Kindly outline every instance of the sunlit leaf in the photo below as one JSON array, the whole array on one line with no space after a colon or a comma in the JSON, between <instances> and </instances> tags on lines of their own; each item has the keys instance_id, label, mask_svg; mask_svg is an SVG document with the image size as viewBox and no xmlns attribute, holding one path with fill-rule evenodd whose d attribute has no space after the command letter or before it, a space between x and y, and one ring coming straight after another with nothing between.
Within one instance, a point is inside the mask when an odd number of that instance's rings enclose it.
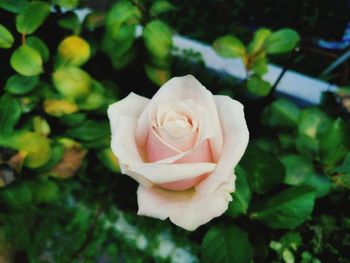
<instances>
[{"instance_id":1,"label":"sunlit leaf","mask_svg":"<svg viewBox=\"0 0 350 263\"><path fill-rule=\"evenodd\" d=\"M40 55L36 50L29 46L25 45L24 45L16 49L12 55L10 61L12 68L22 75L27 76L33 76L38 75L43 72L42 59Z\"/></svg>"},{"instance_id":2,"label":"sunlit leaf","mask_svg":"<svg viewBox=\"0 0 350 263\"><path fill-rule=\"evenodd\" d=\"M281 29L281 30L274 32L268 36L266 40L264 45L266 53L271 54L277 54L289 52L294 49L299 42L300 38L299 34L295 31L291 29Z\"/></svg>"},{"instance_id":3,"label":"sunlit leaf","mask_svg":"<svg viewBox=\"0 0 350 263\"><path fill-rule=\"evenodd\" d=\"M214 49L220 56L230 58L241 57L245 54L246 50L244 45L240 40L233 36L226 36L218 38L214 41L213 46Z\"/></svg>"},{"instance_id":4,"label":"sunlit leaf","mask_svg":"<svg viewBox=\"0 0 350 263\"><path fill-rule=\"evenodd\" d=\"M33 33L43 24L50 12L50 6L48 3L41 1L33 1L29 3L20 11L20 12L16 18L16 25L18 32L26 34L31 34Z\"/></svg>"}]
</instances>

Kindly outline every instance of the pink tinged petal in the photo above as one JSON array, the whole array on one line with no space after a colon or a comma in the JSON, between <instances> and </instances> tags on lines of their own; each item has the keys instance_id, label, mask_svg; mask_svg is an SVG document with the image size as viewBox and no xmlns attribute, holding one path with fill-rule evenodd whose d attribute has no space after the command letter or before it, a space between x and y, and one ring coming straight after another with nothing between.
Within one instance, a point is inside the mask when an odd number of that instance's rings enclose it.
<instances>
[{"instance_id":1,"label":"pink tinged petal","mask_svg":"<svg viewBox=\"0 0 350 263\"><path fill-rule=\"evenodd\" d=\"M188 152L180 152L160 138L152 129L149 133L146 150L147 154L147 161L153 163L153 162L162 163L183 163L206 162L213 162L211 151L208 140L203 141L202 143L190 151Z\"/></svg>"},{"instance_id":2,"label":"pink tinged petal","mask_svg":"<svg viewBox=\"0 0 350 263\"><path fill-rule=\"evenodd\" d=\"M212 128L211 122L208 116L208 112L202 107L198 105L194 104L192 107L195 113L196 117L196 121L198 126L199 132L195 134L189 134L188 141L193 144L193 141L189 140L196 140L194 147L186 151L182 151L177 148L175 148L174 143L176 145L173 140L167 140L167 137L160 138L160 136L153 136L148 138L148 145L150 142L150 140L158 140L162 141L162 150L165 145L170 149L163 155L157 155L157 158L150 158L147 160L154 162L160 163L189 162L193 162L198 161L203 162L214 162L214 159L210 143L208 145L208 139L214 138L214 131ZM153 148L149 150L147 145L147 151L150 156L154 154L150 153L155 149ZM158 143L152 143L152 145L156 145ZM171 141L174 144L170 145ZM178 153L174 152L178 150Z\"/></svg>"},{"instance_id":3,"label":"pink tinged petal","mask_svg":"<svg viewBox=\"0 0 350 263\"><path fill-rule=\"evenodd\" d=\"M168 218L175 224L187 230L192 231L216 217L220 216L222 214L227 210L228 204L232 199L230 194L233 190L233 184L234 176L232 173L227 182L222 183L212 194L195 192L193 189L185 191L168 191L155 186L150 188L139 186L137 194L138 194L138 205L139 207L138 214L141 215L157 218L163 220Z\"/></svg>"},{"instance_id":4,"label":"pink tinged petal","mask_svg":"<svg viewBox=\"0 0 350 263\"><path fill-rule=\"evenodd\" d=\"M200 175L212 172L215 168L217 164L205 162L200 162L198 163L169 164L149 163L135 163L127 165L127 169L135 174L138 174L143 176L153 183L158 184L168 183L183 180L197 177Z\"/></svg>"},{"instance_id":5,"label":"pink tinged petal","mask_svg":"<svg viewBox=\"0 0 350 263\"><path fill-rule=\"evenodd\" d=\"M176 155L180 153L177 149L168 144L158 136L156 132L151 127L149 134L147 142L146 151L147 157L147 161L151 163Z\"/></svg>"},{"instance_id":6,"label":"pink tinged petal","mask_svg":"<svg viewBox=\"0 0 350 263\"><path fill-rule=\"evenodd\" d=\"M203 193L214 193L221 183L227 181L227 179L231 174L243 155L247 146L249 139L249 133L244 116L243 105L227 96L214 96L218 110L223 131L224 141L224 146L221 152L219 161L214 172L206 179L196 186L196 191Z\"/></svg>"},{"instance_id":7,"label":"pink tinged petal","mask_svg":"<svg viewBox=\"0 0 350 263\"><path fill-rule=\"evenodd\" d=\"M119 118L119 122L117 128L112 136L111 146L113 153L117 156L119 161L121 165L121 172L128 175L134 179L141 184L148 187L154 184L149 180L140 174L130 170L129 166L137 164L142 164L143 160L136 146L135 138L134 133L136 126L136 118L123 116Z\"/></svg>"},{"instance_id":8,"label":"pink tinged petal","mask_svg":"<svg viewBox=\"0 0 350 263\"><path fill-rule=\"evenodd\" d=\"M175 161L175 163L192 163L194 164L200 162L212 162L212 158L208 140L205 140L202 144L192 151L187 155L180 159ZM206 174L199 174L195 177L188 179L175 181L167 183L161 184L159 185L162 187L171 190L186 190L193 187L198 184L208 176L207 172Z\"/></svg>"},{"instance_id":9,"label":"pink tinged petal","mask_svg":"<svg viewBox=\"0 0 350 263\"><path fill-rule=\"evenodd\" d=\"M187 190L193 187L198 184L208 176L208 174L204 174L193 178L182 180L181 180L174 182L160 184L159 186L166 189L176 191L180 191Z\"/></svg>"},{"instance_id":10,"label":"pink tinged petal","mask_svg":"<svg viewBox=\"0 0 350 263\"><path fill-rule=\"evenodd\" d=\"M210 120L210 126L213 130L214 137L210 140L210 144L214 159L218 160L221 149L223 144L220 123L216 107L212 93L208 90L197 80L192 75L188 75L183 77L176 77L171 79L162 86L154 96L141 115L137 124L136 134L137 142L141 145L145 145L147 140L147 136L144 131L148 124L150 111L161 101L168 100L193 100L195 103L200 105L207 110L208 118Z\"/></svg>"},{"instance_id":11,"label":"pink tinged petal","mask_svg":"<svg viewBox=\"0 0 350 263\"><path fill-rule=\"evenodd\" d=\"M110 105L109 106L107 111L111 126L112 134L116 130L121 116L128 116L138 118L142 112L149 102L150 100L144 97L138 95L134 93L130 93L128 96L121 100Z\"/></svg>"},{"instance_id":12,"label":"pink tinged petal","mask_svg":"<svg viewBox=\"0 0 350 263\"><path fill-rule=\"evenodd\" d=\"M208 138L201 143L201 144L196 147L191 151L189 153L185 155L181 158L175 161L175 163L187 163L206 162L213 162L213 159Z\"/></svg>"}]
</instances>

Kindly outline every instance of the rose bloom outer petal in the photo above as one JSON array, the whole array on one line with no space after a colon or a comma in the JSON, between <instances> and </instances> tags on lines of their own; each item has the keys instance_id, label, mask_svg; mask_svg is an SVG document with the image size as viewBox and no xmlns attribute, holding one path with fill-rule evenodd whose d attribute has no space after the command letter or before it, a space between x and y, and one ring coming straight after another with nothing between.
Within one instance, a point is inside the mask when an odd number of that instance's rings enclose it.
<instances>
[{"instance_id":1,"label":"rose bloom outer petal","mask_svg":"<svg viewBox=\"0 0 350 263\"><path fill-rule=\"evenodd\" d=\"M119 164L120 162L121 172L128 175L144 186L149 187L154 184L149 180L143 176L133 171L130 171L129 166L132 164L142 164L143 162L136 145L134 133L136 126L136 118L123 116L119 118L119 123L117 128L112 136L111 147L113 152L118 158Z\"/></svg>"},{"instance_id":2,"label":"rose bloom outer petal","mask_svg":"<svg viewBox=\"0 0 350 263\"><path fill-rule=\"evenodd\" d=\"M150 100L147 98L138 95L134 93L130 93L128 96L121 100L110 105L109 106L107 112L110 121L112 134L114 133L114 132L117 128L120 121L120 117L123 116L128 116L138 118L149 102Z\"/></svg>"},{"instance_id":3,"label":"rose bloom outer petal","mask_svg":"<svg viewBox=\"0 0 350 263\"><path fill-rule=\"evenodd\" d=\"M157 218L163 220L168 218L175 224L187 230L192 231L216 217L221 215L228 209L228 204L232 199L230 193L234 190L233 187L235 178L234 174L230 174L227 181L223 183L212 194L201 193L197 192L193 189L185 191L170 191L154 186L150 188L146 188L140 185L137 192L139 209L137 214Z\"/></svg>"},{"instance_id":4,"label":"rose bloom outer petal","mask_svg":"<svg viewBox=\"0 0 350 263\"><path fill-rule=\"evenodd\" d=\"M219 186L219 185L228 180L227 176L233 172L234 168L238 163L245 151L249 140L249 131L244 116L243 105L239 102L227 96L214 96L220 119L224 140L224 146L221 152L215 171L212 173L204 180L195 187L197 192L206 193L214 193Z\"/></svg>"},{"instance_id":5,"label":"rose bloom outer petal","mask_svg":"<svg viewBox=\"0 0 350 263\"><path fill-rule=\"evenodd\" d=\"M219 117L212 93L203 86L196 78L191 75L187 75L182 77L175 77L166 82L157 92L153 97L150 102L142 113L137 124L136 135L137 141L139 145L145 145L147 140L147 134L145 130L149 129L149 110L154 109L154 105L158 104L161 100L177 100L175 99L184 100L191 99L196 103L207 109L212 125L215 137L210 140L210 144L212 151L214 160L218 160L220 151L221 151L223 143Z\"/></svg>"},{"instance_id":6,"label":"rose bloom outer petal","mask_svg":"<svg viewBox=\"0 0 350 263\"><path fill-rule=\"evenodd\" d=\"M173 182L188 179L197 177L204 174L209 173L215 170L216 164L207 162L200 162L196 163L167 164L149 163L135 163L128 165L126 165L128 170L140 175L146 178L150 181L156 184L170 183Z\"/></svg>"}]
</instances>

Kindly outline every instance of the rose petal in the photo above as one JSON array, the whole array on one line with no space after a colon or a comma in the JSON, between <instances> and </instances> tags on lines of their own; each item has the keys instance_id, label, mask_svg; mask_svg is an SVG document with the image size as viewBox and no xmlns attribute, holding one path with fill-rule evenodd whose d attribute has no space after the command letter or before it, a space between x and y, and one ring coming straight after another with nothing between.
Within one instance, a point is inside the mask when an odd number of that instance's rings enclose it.
<instances>
[{"instance_id":1,"label":"rose petal","mask_svg":"<svg viewBox=\"0 0 350 263\"><path fill-rule=\"evenodd\" d=\"M221 183L227 181L227 177L233 172L235 166L236 166L243 155L247 146L249 138L249 133L244 116L243 105L239 102L227 96L214 96L218 110L223 131L224 141L224 146L220 154L220 159L214 172L199 184L196 187L196 191L203 193L214 193Z\"/></svg>"},{"instance_id":2,"label":"rose petal","mask_svg":"<svg viewBox=\"0 0 350 263\"><path fill-rule=\"evenodd\" d=\"M134 163L127 165L128 172L129 170L136 174L142 175L150 181L156 184L168 183L186 179L197 177L203 174L211 172L215 169L216 165L215 163L203 162L196 163L171 164L149 163Z\"/></svg>"},{"instance_id":3,"label":"rose petal","mask_svg":"<svg viewBox=\"0 0 350 263\"><path fill-rule=\"evenodd\" d=\"M130 93L128 96L121 100L117 102L112 104L109 106L107 111L108 115L111 125L112 134L117 129L120 117L123 116L128 116L138 118L142 112L149 102L150 100L144 97L138 95L134 93Z\"/></svg>"},{"instance_id":4,"label":"rose petal","mask_svg":"<svg viewBox=\"0 0 350 263\"><path fill-rule=\"evenodd\" d=\"M208 174L204 174L193 178L182 180L181 180L174 182L160 184L160 187L170 190L179 191L181 191L189 189L193 187L199 183L203 180L208 176Z\"/></svg>"},{"instance_id":5,"label":"rose petal","mask_svg":"<svg viewBox=\"0 0 350 263\"><path fill-rule=\"evenodd\" d=\"M210 127L213 129L215 137L210 140L210 144L214 159L218 161L219 154L222 147L222 136L220 124L215 102L214 102L212 93L208 90L197 80L192 75L188 75L183 77L175 77L171 79L162 86L154 96L141 115L137 124L136 135L137 141L139 145L145 145L147 138L145 131L149 125L149 111L155 108L159 101L170 100L192 100L197 104L201 105L207 112L208 117L210 120Z\"/></svg>"},{"instance_id":6,"label":"rose petal","mask_svg":"<svg viewBox=\"0 0 350 263\"><path fill-rule=\"evenodd\" d=\"M119 161L121 165L121 172L128 175L134 179L141 184L148 187L154 184L153 183L140 174L130 170L128 167L132 164L138 164L144 162L136 146L135 138L134 133L136 126L136 118L131 117L119 116L119 122L117 128L112 136L111 146L113 153L117 156Z\"/></svg>"},{"instance_id":7,"label":"rose petal","mask_svg":"<svg viewBox=\"0 0 350 263\"><path fill-rule=\"evenodd\" d=\"M198 120L199 133L198 133L196 142L194 147L188 150L183 152L181 151L177 153L173 151L173 147L164 142L162 144L168 145L169 149L168 154L161 158L163 156L158 156L157 163L174 163L199 161L200 162L214 162L213 152L212 151L209 139L211 140L216 138L212 126L212 122L210 121L208 112L202 107L197 105L193 105L192 109L196 109L196 113ZM175 153L171 156L171 152Z\"/></svg>"},{"instance_id":8,"label":"rose petal","mask_svg":"<svg viewBox=\"0 0 350 263\"><path fill-rule=\"evenodd\" d=\"M148 162L156 162L163 159L171 157L180 153L182 153L180 151L168 144L158 136L156 132L151 128L151 130L149 134L146 147L147 159Z\"/></svg>"},{"instance_id":9,"label":"rose petal","mask_svg":"<svg viewBox=\"0 0 350 263\"><path fill-rule=\"evenodd\" d=\"M227 182L221 184L214 193L210 194L196 192L195 190L180 191L178 192L165 190L155 186L150 188L139 186L137 194L138 194L138 205L139 207L138 214L158 218L163 220L168 218L175 224L183 228L191 231L194 230L201 225L209 222L212 218L217 217L224 213L228 209L228 204L232 199L230 194L233 190L233 184L234 176L232 173Z\"/></svg>"}]
</instances>

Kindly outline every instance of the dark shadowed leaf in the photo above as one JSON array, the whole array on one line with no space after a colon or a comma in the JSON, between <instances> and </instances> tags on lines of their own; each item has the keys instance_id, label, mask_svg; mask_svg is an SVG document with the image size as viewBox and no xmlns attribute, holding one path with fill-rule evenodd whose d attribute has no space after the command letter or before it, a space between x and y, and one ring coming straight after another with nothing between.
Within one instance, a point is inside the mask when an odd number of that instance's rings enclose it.
<instances>
[{"instance_id":1,"label":"dark shadowed leaf","mask_svg":"<svg viewBox=\"0 0 350 263\"><path fill-rule=\"evenodd\" d=\"M247 233L241 229L233 225L228 226L216 226L211 228L206 234L203 240L201 247L202 256L203 262L214 263L246 263L251 262L253 252L248 237Z\"/></svg>"},{"instance_id":2,"label":"dark shadowed leaf","mask_svg":"<svg viewBox=\"0 0 350 263\"><path fill-rule=\"evenodd\" d=\"M246 173L249 184L254 192L259 193L264 193L268 191L277 185L281 184L284 179L285 173L283 164L276 158L267 152L261 149L257 146L253 144L250 144L247 150L240 163L240 165Z\"/></svg>"},{"instance_id":3,"label":"dark shadowed leaf","mask_svg":"<svg viewBox=\"0 0 350 263\"><path fill-rule=\"evenodd\" d=\"M247 212L250 202L252 195L249 185L247 180L245 171L238 166L238 167L235 168L236 179L235 184L235 190L233 194L232 195L233 200L229 203L229 207L226 213L230 216L234 217L241 214L245 214Z\"/></svg>"},{"instance_id":4,"label":"dark shadowed leaf","mask_svg":"<svg viewBox=\"0 0 350 263\"><path fill-rule=\"evenodd\" d=\"M38 83L39 79L37 76L28 77L20 75L12 75L7 81L5 85L5 90L6 90L11 93L17 95L22 95L29 92L33 90Z\"/></svg>"},{"instance_id":5,"label":"dark shadowed leaf","mask_svg":"<svg viewBox=\"0 0 350 263\"><path fill-rule=\"evenodd\" d=\"M21 113L21 107L19 102L18 99L8 93L5 93L0 99L0 135L3 136L3 134L12 132L20 117Z\"/></svg>"}]
</instances>

